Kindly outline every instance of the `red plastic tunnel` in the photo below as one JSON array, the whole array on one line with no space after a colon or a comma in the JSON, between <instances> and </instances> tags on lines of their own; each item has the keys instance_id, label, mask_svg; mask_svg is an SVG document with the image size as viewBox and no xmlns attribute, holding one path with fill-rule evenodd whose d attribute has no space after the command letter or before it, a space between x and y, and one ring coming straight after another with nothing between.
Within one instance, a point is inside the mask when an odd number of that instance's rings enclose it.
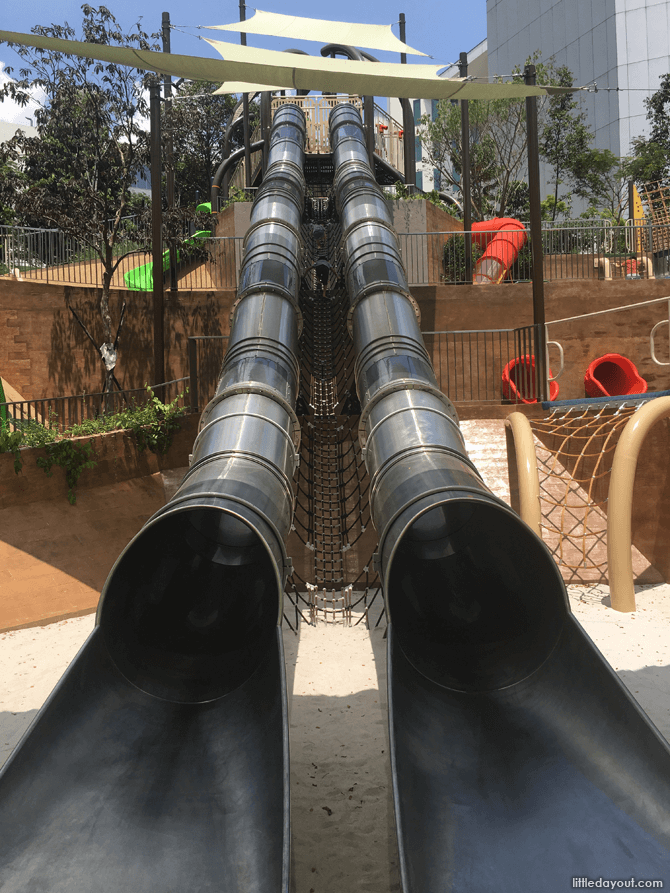
<instances>
[{"instance_id":1,"label":"red plastic tunnel","mask_svg":"<svg viewBox=\"0 0 670 893\"><path fill-rule=\"evenodd\" d=\"M584 378L586 396L591 397L614 396L633 394L646 393L648 386L646 381L640 376L636 367L630 359L618 354L611 353L599 357L590 364Z\"/></svg>"},{"instance_id":2,"label":"red plastic tunnel","mask_svg":"<svg viewBox=\"0 0 670 893\"><path fill-rule=\"evenodd\" d=\"M502 375L502 392L505 399L520 403L529 404L537 402L535 372L535 355L527 355L523 357L517 357L512 360L504 367ZM549 381L549 401L555 401L559 392L559 384L555 381ZM552 377L552 372L549 368L549 376Z\"/></svg>"},{"instance_id":3,"label":"red plastic tunnel","mask_svg":"<svg viewBox=\"0 0 670 893\"><path fill-rule=\"evenodd\" d=\"M474 283L487 284L499 284L505 277L509 269L515 261L519 252L527 240L527 232L522 222L512 218L495 218L491 220L472 224L472 241L484 249L484 253L477 263L473 279Z\"/></svg>"}]
</instances>

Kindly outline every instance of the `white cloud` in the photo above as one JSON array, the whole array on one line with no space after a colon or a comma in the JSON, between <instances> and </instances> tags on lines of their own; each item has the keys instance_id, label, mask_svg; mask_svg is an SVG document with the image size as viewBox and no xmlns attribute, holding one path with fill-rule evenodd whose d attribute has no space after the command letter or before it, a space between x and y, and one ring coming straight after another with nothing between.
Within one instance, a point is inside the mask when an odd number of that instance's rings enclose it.
<instances>
[{"instance_id":1,"label":"white cloud","mask_svg":"<svg viewBox=\"0 0 670 893\"><path fill-rule=\"evenodd\" d=\"M43 103L46 98L46 93L40 88L30 91L32 96L27 105L22 107L17 103L8 98L3 102L0 103L0 121L22 125L35 125L35 111ZM5 73L5 63L0 60L0 87L11 80L10 76Z\"/></svg>"}]
</instances>

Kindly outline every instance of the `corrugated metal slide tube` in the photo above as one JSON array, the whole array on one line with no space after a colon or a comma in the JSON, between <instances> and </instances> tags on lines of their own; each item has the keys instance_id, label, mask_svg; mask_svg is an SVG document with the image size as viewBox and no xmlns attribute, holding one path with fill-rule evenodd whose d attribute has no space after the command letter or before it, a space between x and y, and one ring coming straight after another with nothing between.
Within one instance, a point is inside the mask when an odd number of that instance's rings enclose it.
<instances>
[{"instance_id":1,"label":"corrugated metal slide tube","mask_svg":"<svg viewBox=\"0 0 670 893\"><path fill-rule=\"evenodd\" d=\"M232 313L230 340L216 394L204 411L190 469L174 498L146 524L120 557L103 591L99 619L110 653L127 678L144 691L173 701L201 702L224 695L243 683L258 665L273 638L281 614L283 589L289 563L284 544L291 525L293 505L291 481L298 462L299 425L294 409L298 386L299 365L296 356L299 330L300 226L304 197L303 150L306 124L301 109L287 104L275 114L267 173L252 210L251 227L247 235L237 300Z\"/></svg>"},{"instance_id":2,"label":"corrugated metal slide tube","mask_svg":"<svg viewBox=\"0 0 670 893\"><path fill-rule=\"evenodd\" d=\"M440 391L421 335L391 220L367 160L362 124L356 108L342 103L330 115L331 144L334 152L336 195L344 233L344 252L356 362L356 382L362 408L359 435L371 481L371 514L379 536L378 562L395 641L419 671L439 684L461 690L484 690L510 684L539 666L556 643L565 609L563 588L549 553L510 508L490 493L467 454L455 411L449 400ZM532 560L533 575L522 572ZM538 586L549 594L538 599Z\"/></svg>"}]
</instances>

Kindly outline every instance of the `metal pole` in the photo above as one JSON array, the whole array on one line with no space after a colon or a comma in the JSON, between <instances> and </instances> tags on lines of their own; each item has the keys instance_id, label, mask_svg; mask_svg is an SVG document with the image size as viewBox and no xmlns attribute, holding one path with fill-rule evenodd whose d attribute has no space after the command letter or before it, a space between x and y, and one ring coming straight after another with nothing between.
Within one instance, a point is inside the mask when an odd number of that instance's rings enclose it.
<instances>
[{"instance_id":1,"label":"metal pole","mask_svg":"<svg viewBox=\"0 0 670 893\"><path fill-rule=\"evenodd\" d=\"M150 161L151 167L152 227L152 265L154 332L154 385L165 382L164 359L164 314L162 230L161 161L160 102L160 86L158 81L153 80L150 87L150 111L151 145Z\"/></svg>"},{"instance_id":2,"label":"metal pole","mask_svg":"<svg viewBox=\"0 0 670 893\"><path fill-rule=\"evenodd\" d=\"M535 96L528 96L526 101L527 136L528 144L528 170L530 209L530 228L532 259L532 277L533 297L534 345L537 394L538 402L548 400L548 394L545 319L543 260L539 160L538 122L537 115L537 100ZM524 68L525 85L532 86L536 85L536 70L534 65L530 64Z\"/></svg>"},{"instance_id":3,"label":"metal pole","mask_svg":"<svg viewBox=\"0 0 670 893\"><path fill-rule=\"evenodd\" d=\"M413 109L409 99L400 99L403 119L403 148L405 185L411 184L413 188L416 184L415 127ZM399 13L400 40L406 44L406 22L404 13ZM401 64L407 64L407 54L401 53Z\"/></svg>"},{"instance_id":4,"label":"metal pole","mask_svg":"<svg viewBox=\"0 0 670 893\"><path fill-rule=\"evenodd\" d=\"M261 105L260 109L261 115L261 139L263 140L262 165L263 178L267 169L269 156L270 131L272 122L271 119L271 94L268 90L261 93Z\"/></svg>"},{"instance_id":5,"label":"metal pole","mask_svg":"<svg viewBox=\"0 0 670 893\"><path fill-rule=\"evenodd\" d=\"M375 168L374 157L374 96L366 96L363 98L364 104L364 115L365 123L366 145L370 163L373 173Z\"/></svg>"},{"instance_id":6,"label":"metal pole","mask_svg":"<svg viewBox=\"0 0 670 893\"><path fill-rule=\"evenodd\" d=\"M471 233L472 229L471 194L469 131L469 104L467 100L461 100L462 162L461 182L463 202L463 224L465 233ZM465 236L464 241L465 282L471 285L473 280L472 261L472 245L471 236ZM461 52L459 60L459 73L461 78L466 78L468 73L468 60L466 52Z\"/></svg>"},{"instance_id":7,"label":"metal pole","mask_svg":"<svg viewBox=\"0 0 670 893\"><path fill-rule=\"evenodd\" d=\"M198 380L198 373L197 362L198 356L197 341L195 337L188 337L188 344L189 374L190 384L189 391L191 412L196 413L199 409Z\"/></svg>"},{"instance_id":8,"label":"metal pole","mask_svg":"<svg viewBox=\"0 0 670 893\"><path fill-rule=\"evenodd\" d=\"M245 93L242 98L243 102L243 128L245 175L245 187L251 187L251 162L250 141L251 137L250 132L249 103L249 94ZM245 21L246 17L245 5L244 0L239 0L239 11L240 21ZM241 46L247 46L247 36L245 32L241 32L240 37Z\"/></svg>"},{"instance_id":9,"label":"metal pole","mask_svg":"<svg viewBox=\"0 0 670 893\"><path fill-rule=\"evenodd\" d=\"M168 213L174 208L175 198L174 157L173 134L171 117L172 107L172 84L170 75L163 75L163 86L165 105L165 114L168 125L165 142L166 150L166 194ZM176 292L178 287L177 252L174 243L170 239L169 248L169 279L171 292ZM164 53L170 53L170 17L169 12L162 12L162 49Z\"/></svg>"}]
</instances>

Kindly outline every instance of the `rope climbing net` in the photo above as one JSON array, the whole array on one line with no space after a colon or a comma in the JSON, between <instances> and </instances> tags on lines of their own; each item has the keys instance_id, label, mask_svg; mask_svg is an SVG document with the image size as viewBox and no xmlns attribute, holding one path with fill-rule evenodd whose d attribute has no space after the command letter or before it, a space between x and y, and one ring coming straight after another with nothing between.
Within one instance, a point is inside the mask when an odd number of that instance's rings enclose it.
<instances>
[{"instance_id":1,"label":"rope climbing net","mask_svg":"<svg viewBox=\"0 0 670 893\"><path fill-rule=\"evenodd\" d=\"M535 438L540 490L542 536L568 582L577 583L601 582L607 579L606 513L610 478L615 449L623 429L638 406L624 404L617 407L607 404L597 408L579 406L555 410L545 419L530 421Z\"/></svg>"},{"instance_id":2,"label":"rope climbing net","mask_svg":"<svg viewBox=\"0 0 670 893\"><path fill-rule=\"evenodd\" d=\"M310 572L305 580L296 570L289 578L286 589L296 623L299 618L312 624L319 620L350 625L368 621L368 611L380 592L378 577L372 567L372 558L363 562L356 546L371 523L369 501L369 480L359 447L357 431L360 408L355 392L353 369L353 345L346 329L348 302L342 274L341 231L332 196L325 189L310 190L303 227L303 243L305 247L305 270L299 299L303 318L299 410L301 414L301 458L297 477L294 531L312 557ZM294 619L285 614L288 623Z\"/></svg>"}]
</instances>

